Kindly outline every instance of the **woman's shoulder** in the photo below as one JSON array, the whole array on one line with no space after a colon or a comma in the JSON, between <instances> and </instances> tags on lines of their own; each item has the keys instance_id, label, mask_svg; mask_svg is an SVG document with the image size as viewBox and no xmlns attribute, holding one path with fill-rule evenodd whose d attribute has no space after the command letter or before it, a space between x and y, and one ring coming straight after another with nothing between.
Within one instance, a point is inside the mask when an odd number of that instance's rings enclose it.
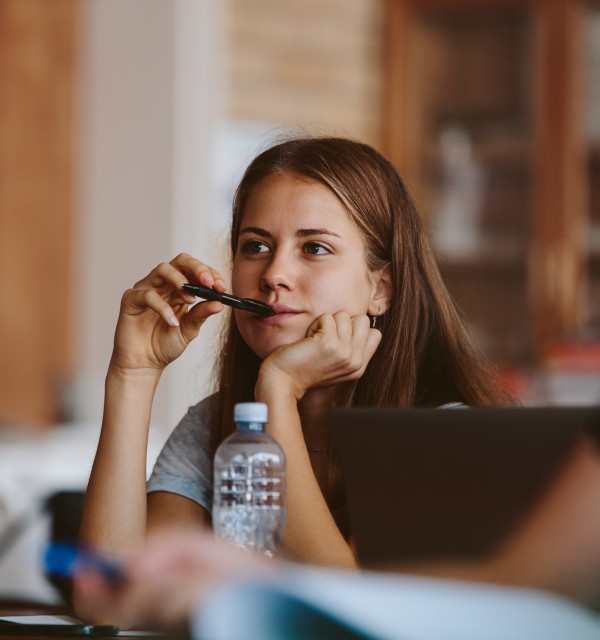
<instances>
[{"instance_id":1,"label":"woman's shoulder","mask_svg":"<svg viewBox=\"0 0 600 640\"><path fill-rule=\"evenodd\" d=\"M189 407L186 415L191 415L197 417L211 418L215 411L216 411L219 392L214 393L205 397L194 405Z\"/></svg>"},{"instance_id":2,"label":"woman's shoulder","mask_svg":"<svg viewBox=\"0 0 600 640\"><path fill-rule=\"evenodd\" d=\"M204 439L208 437L209 427L212 423L217 409L218 392L204 398L194 405L190 406L185 414L172 432L170 439L178 439L190 437Z\"/></svg>"}]
</instances>

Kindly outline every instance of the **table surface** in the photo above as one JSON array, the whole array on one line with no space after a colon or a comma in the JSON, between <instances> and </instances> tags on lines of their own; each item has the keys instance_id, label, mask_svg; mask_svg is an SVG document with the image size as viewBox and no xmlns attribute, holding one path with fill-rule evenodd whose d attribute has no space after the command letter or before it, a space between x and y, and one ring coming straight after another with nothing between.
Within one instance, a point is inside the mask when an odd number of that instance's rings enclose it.
<instances>
[{"instance_id":1,"label":"table surface","mask_svg":"<svg viewBox=\"0 0 600 640\"><path fill-rule=\"evenodd\" d=\"M52 605L22 602L0 601L0 618L6 617L27 616L66 616L75 617L73 612L69 607L62 605ZM169 638L169 640L175 639L171 633L167 636L157 632L147 631L122 631L116 636L82 635L78 636L72 635L60 635L36 634L24 636L22 635L8 635L4 634L0 635L0 639L15 637L20 640L35 639L51 637L60 640L73 640L73 638L93 637L99 639L106 638L104 639L119 637L134 637L147 640L157 640L157 638Z\"/></svg>"}]
</instances>

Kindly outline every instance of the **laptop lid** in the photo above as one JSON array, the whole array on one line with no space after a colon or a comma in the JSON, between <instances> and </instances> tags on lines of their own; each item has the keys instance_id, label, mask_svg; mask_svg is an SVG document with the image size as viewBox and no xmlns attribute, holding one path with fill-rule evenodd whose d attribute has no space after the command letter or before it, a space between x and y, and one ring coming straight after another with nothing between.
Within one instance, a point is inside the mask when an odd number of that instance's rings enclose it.
<instances>
[{"instance_id":1,"label":"laptop lid","mask_svg":"<svg viewBox=\"0 0 600 640\"><path fill-rule=\"evenodd\" d=\"M333 443L338 452L346 490L354 543L359 561L364 566L412 566L417 563L485 559L497 551L530 512L566 463L584 429L598 432L600 425L600 408L562 407L556 408L371 409L348 409L331 412L330 423Z\"/></svg>"}]
</instances>

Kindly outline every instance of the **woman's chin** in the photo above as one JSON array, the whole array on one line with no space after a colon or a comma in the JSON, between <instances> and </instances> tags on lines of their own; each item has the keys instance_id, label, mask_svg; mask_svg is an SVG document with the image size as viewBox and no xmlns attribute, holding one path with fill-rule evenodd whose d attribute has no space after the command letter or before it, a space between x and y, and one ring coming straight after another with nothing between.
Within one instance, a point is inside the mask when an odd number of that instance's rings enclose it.
<instances>
[{"instance_id":1,"label":"woman's chin","mask_svg":"<svg viewBox=\"0 0 600 640\"><path fill-rule=\"evenodd\" d=\"M295 339L291 338L285 339L281 337L275 340L270 340L265 345L264 341L257 349L253 345L249 345L251 348L261 360L265 360L270 355L278 349L295 343L304 338L304 336Z\"/></svg>"}]
</instances>

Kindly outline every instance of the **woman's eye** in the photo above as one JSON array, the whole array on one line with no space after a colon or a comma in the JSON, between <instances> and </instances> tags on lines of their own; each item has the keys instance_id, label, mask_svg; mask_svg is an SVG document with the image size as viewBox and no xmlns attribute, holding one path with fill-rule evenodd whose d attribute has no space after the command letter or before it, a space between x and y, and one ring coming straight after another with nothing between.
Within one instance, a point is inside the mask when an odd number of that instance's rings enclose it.
<instances>
[{"instance_id":1,"label":"woman's eye","mask_svg":"<svg viewBox=\"0 0 600 640\"><path fill-rule=\"evenodd\" d=\"M263 242L256 240L250 240L243 243L242 248L242 252L248 254L254 254L263 253L269 250L268 246Z\"/></svg>"},{"instance_id":2,"label":"woman's eye","mask_svg":"<svg viewBox=\"0 0 600 640\"><path fill-rule=\"evenodd\" d=\"M314 242L309 242L304 245L305 252L311 255L324 255L330 253L329 249L322 245L318 243Z\"/></svg>"}]
</instances>

